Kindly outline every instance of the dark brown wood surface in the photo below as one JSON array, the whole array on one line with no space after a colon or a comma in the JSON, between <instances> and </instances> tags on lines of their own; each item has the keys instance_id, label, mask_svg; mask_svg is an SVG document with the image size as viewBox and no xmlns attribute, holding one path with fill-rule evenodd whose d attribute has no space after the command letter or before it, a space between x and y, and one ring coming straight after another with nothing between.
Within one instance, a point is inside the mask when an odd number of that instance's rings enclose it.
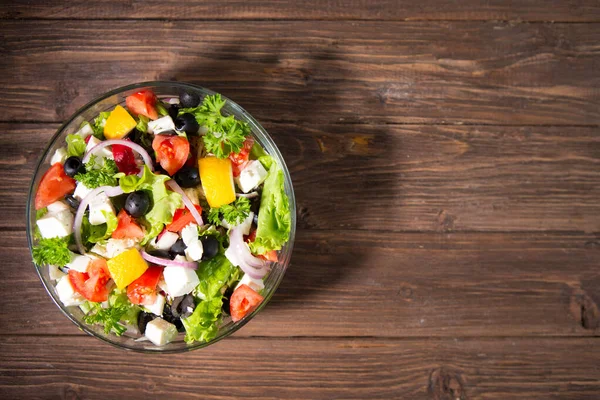
<instances>
[{"instance_id":1,"label":"dark brown wood surface","mask_svg":"<svg viewBox=\"0 0 600 400\"><path fill-rule=\"evenodd\" d=\"M600 309L600 3L593 1L446 1L170 1L124 2L111 0L50 2L0 1L0 230L2 238L0 277L0 398L413 399L600 399ZM292 263L277 293L262 313L232 337L206 349L182 355L149 356L120 351L84 334L59 313L34 273L25 237L25 209L30 180L40 152L64 119L97 95L124 84L157 79L187 81L209 87L237 101L263 123L281 150L291 172L298 204L298 231Z\"/></svg>"}]
</instances>

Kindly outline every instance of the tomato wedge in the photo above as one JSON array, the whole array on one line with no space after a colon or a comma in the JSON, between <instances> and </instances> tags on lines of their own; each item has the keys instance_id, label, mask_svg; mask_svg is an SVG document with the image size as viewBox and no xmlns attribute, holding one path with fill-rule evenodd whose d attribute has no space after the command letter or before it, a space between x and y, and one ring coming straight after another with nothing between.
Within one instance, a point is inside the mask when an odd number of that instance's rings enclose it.
<instances>
[{"instance_id":1,"label":"tomato wedge","mask_svg":"<svg viewBox=\"0 0 600 400\"><path fill-rule=\"evenodd\" d=\"M86 299L93 302L102 302L108 299L109 292L106 286L111 277L105 260L103 259L97 259L90 262L85 273L73 270L69 270L69 279L75 291L82 295Z\"/></svg>"},{"instance_id":2,"label":"tomato wedge","mask_svg":"<svg viewBox=\"0 0 600 400\"><path fill-rule=\"evenodd\" d=\"M122 209L117 216L118 222L117 227L112 233L111 237L115 239L123 239L127 238L136 239L142 239L145 235L144 231L126 211Z\"/></svg>"},{"instance_id":3,"label":"tomato wedge","mask_svg":"<svg viewBox=\"0 0 600 400\"><path fill-rule=\"evenodd\" d=\"M66 175L63 165L60 163L56 163L50 167L42 177L35 197L35 206L36 210L41 209L64 197L65 195L74 192L76 185L76 181L72 178Z\"/></svg>"},{"instance_id":4,"label":"tomato wedge","mask_svg":"<svg viewBox=\"0 0 600 400\"><path fill-rule=\"evenodd\" d=\"M163 267L151 266L137 279L130 284L127 288L127 295L132 304L143 305L151 305L156 301L157 293L157 286L163 271Z\"/></svg>"},{"instance_id":5,"label":"tomato wedge","mask_svg":"<svg viewBox=\"0 0 600 400\"><path fill-rule=\"evenodd\" d=\"M243 284L238 287L233 293L230 299L230 312L233 322L239 321L252 311L262 302L264 298L247 285Z\"/></svg>"},{"instance_id":6,"label":"tomato wedge","mask_svg":"<svg viewBox=\"0 0 600 400\"><path fill-rule=\"evenodd\" d=\"M249 159L250 152L253 146L254 142L253 138L249 137L244 141L241 151L237 154L232 152L229 156L229 158L232 162L232 168L233 176L236 177L240 175L240 173L245 167Z\"/></svg>"},{"instance_id":7,"label":"tomato wedge","mask_svg":"<svg viewBox=\"0 0 600 400\"><path fill-rule=\"evenodd\" d=\"M155 106L157 99L156 95L151 91L147 90L143 90L126 97L126 105L129 111L130 112L136 115L143 115L153 120L158 119L158 113Z\"/></svg>"},{"instance_id":8,"label":"tomato wedge","mask_svg":"<svg viewBox=\"0 0 600 400\"><path fill-rule=\"evenodd\" d=\"M134 153L132 149L126 146L115 144L112 147L112 151L115 162L119 170L127 175L137 174L139 171L139 167L137 166Z\"/></svg>"},{"instance_id":9,"label":"tomato wedge","mask_svg":"<svg viewBox=\"0 0 600 400\"><path fill-rule=\"evenodd\" d=\"M186 226L191 223L196 223L195 219L188 209L184 207L176 210L174 214L172 222L166 226L166 230L173 232L179 232ZM201 206L195 205L196 210L201 214L202 210Z\"/></svg>"},{"instance_id":10,"label":"tomato wedge","mask_svg":"<svg viewBox=\"0 0 600 400\"><path fill-rule=\"evenodd\" d=\"M172 176L186 163L190 150L189 142L186 138L179 136L156 135L152 143L152 147L156 153L156 158L162 168Z\"/></svg>"}]
</instances>

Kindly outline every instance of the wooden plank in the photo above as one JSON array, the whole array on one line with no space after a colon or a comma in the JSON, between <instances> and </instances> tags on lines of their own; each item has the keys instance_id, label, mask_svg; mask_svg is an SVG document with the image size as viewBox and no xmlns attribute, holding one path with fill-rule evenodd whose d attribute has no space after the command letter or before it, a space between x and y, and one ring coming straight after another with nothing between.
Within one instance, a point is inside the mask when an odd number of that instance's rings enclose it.
<instances>
[{"instance_id":1,"label":"wooden plank","mask_svg":"<svg viewBox=\"0 0 600 400\"><path fill-rule=\"evenodd\" d=\"M460 23L320 22L318 26L311 22L154 22L145 24L128 21L4 21L0 29L3 53L0 63L0 104L4 120L37 121L60 121L101 93L128 83L152 80L174 80L194 82L223 93L238 102L260 120L321 123L338 122L524 124L565 125L600 125L600 75L596 72L599 61L600 24L518 24L470 22Z\"/></svg>"},{"instance_id":2,"label":"wooden plank","mask_svg":"<svg viewBox=\"0 0 600 400\"><path fill-rule=\"evenodd\" d=\"M393 398L430 399L595 399L600 389L599 355L591 350L597 346L598 339L529 339L417 340L395 341L375 338L362 340L230 339L205 349L182 355L145 355L126 353L88 337L4 337L0 344L0 392L6 398L36 398L42 393L47 397L99 399L112 398L197 398L200 393L203 399L243 398L248 399L389 399Z\"/></svg>"},{"instance_id":3,"label":"wooden plank","mask_svg":"<svg viewBox=\"0 0 600 400\"><path fill-rule=\"evenodd\" d=\"M2 1L0 18L83 19L106 19L125 18L130 19L149 18L186 20L191 19L211 20L220 19L280 19L293 20L302 19L335 20L344 19L373 20L491 20L557 21L600 21L600 8L597 2L590 0L580 0L572 2L553 2L549 4L543 1L519 0L508 2L501 0L491 0L484 3L472 0L457 2L449 0L440 0L417 3L413 2L353 0L333 1L305 0L256 1L250 2L235 0L203 1L148 0L143 2L126 2L111 0L100 0L93 2L74 0L67 3L56 0L33 3L23 0L11 1Z\"/></svg>"},{"instance_id":4,"label":"wooden plank","mask_svg":"<svg viewBox=\"0 0 600 400\"><path fill-rule=\"evenodd\" d=\"M299 230L292 263L281 286L266 309L239 333L244 336L382 336L390 337L523 336L587 336L600 334L598 308L600 300L599 243L596 235L567 234L403 234L386 232L344 231L316 231ZM3 232L2 258L5 266L0 269L0 292L4 293L3 305L0 309L0 325L4 334L79 334L78 330L59 312L44 291L30 263L23 231Z\"/></svg>"},{"instance_id":5,"label":"wooden plank","mask_svg":"<svg viewBox=\"0 0 600 400\"><path fill-rule=\"evenodd\" d=\"M268 123L266 127L282 151L290 169L298 204L298 223L300 228L323 229L366 229L396 231L544 231L550 230L600 232L600 139L598 128L457 126L314 125L273 124ZM57 125L25 124L0 124L2 135L0 173L4 179L0 190L0 202L5 212L0 227L23 228L27 192L37 159Z\"/></svg>"}]
</instances>

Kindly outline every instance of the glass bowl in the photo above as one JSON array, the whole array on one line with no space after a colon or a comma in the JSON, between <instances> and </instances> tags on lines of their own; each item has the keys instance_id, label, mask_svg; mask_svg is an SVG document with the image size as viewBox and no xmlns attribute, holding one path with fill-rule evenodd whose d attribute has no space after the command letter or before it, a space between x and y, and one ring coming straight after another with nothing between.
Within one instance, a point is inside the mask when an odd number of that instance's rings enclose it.
<instances>
[{"instance_id":1,"label":"glass bowl","mask_svg":"<svg viewBox=\"0 0 600 400\"><path fill-rule=\"evenodd\" d=\"M224 319L218 334L212 341L188 344L183 340L184 334L180 333L175 341L163 346L156 346L148 341L136 341L135 337L124 335L119 337L112 333L106 334L102 326L85 324L82 320L83 314L78 306L65 307L59 299L53 284L49 277L48 268L34 266L37 274L50 297L66 317L86 333L119 348L147 353L171 353L188 351L205 347L231 335L247 323L264 308L278 287L290 262L295 235L296 219L296 204L290 175L282 156L274 142L263 127L239 105L223 96L227 102L222 111L248 123L252 130L253 137L278 163L283 170L285 182L285 191L289 199L291 215L291 229L289 241L281 250L279 256L280 261L272 265L271 271L264 280L263 302L250 314L235 324L230 318ZM113 90L97 98L81 108L60 127L43 152L36 167L29 191L27 205L27 235L30 252L35 242L33 235L36 213L33 200L42 175L49 167L49 161L57 148L64 146L66 135L76 133L83 121L90 121L101 112L111 110L117 104L124 105L126 97L142 89L151 89L160 99L177 97L182 90L195 91L202 96L216 94L214 92L199 86L185 83L156 81L133 84Z\"/></svg>"}]
</instances>

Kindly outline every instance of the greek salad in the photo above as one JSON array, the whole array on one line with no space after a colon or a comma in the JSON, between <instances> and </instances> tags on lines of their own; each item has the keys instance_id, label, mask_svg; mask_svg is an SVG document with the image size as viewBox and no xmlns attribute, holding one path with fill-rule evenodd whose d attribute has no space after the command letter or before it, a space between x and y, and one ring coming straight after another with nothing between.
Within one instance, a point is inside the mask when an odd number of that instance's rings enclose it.
<instances>
[{"instance_id":1,"label":"greek salad","mask_svg":"<svg viewBox=\"0 0 600 400\"><path fill-rule=\"evenodd\" d=\"M118 105L82 124L78 131L67 135L64 146L55 151L35 193L36 224L32 257L39 268L48 268L57 296L65 307L80 307L85 324L101 325L106 333L125 334L163 346L185 332L186 343L207 342L215 338L222 323L242 320L263 301L264 280L290 234L291 220L289 201L284 190L284 176L280 165L254 140L248 124L222 112L226 102L219 94L202 96L194 92L182 92L178 98L159 99L151 90L142 90L126 97L125 106Z\"/></svg>"}]
</instances>

